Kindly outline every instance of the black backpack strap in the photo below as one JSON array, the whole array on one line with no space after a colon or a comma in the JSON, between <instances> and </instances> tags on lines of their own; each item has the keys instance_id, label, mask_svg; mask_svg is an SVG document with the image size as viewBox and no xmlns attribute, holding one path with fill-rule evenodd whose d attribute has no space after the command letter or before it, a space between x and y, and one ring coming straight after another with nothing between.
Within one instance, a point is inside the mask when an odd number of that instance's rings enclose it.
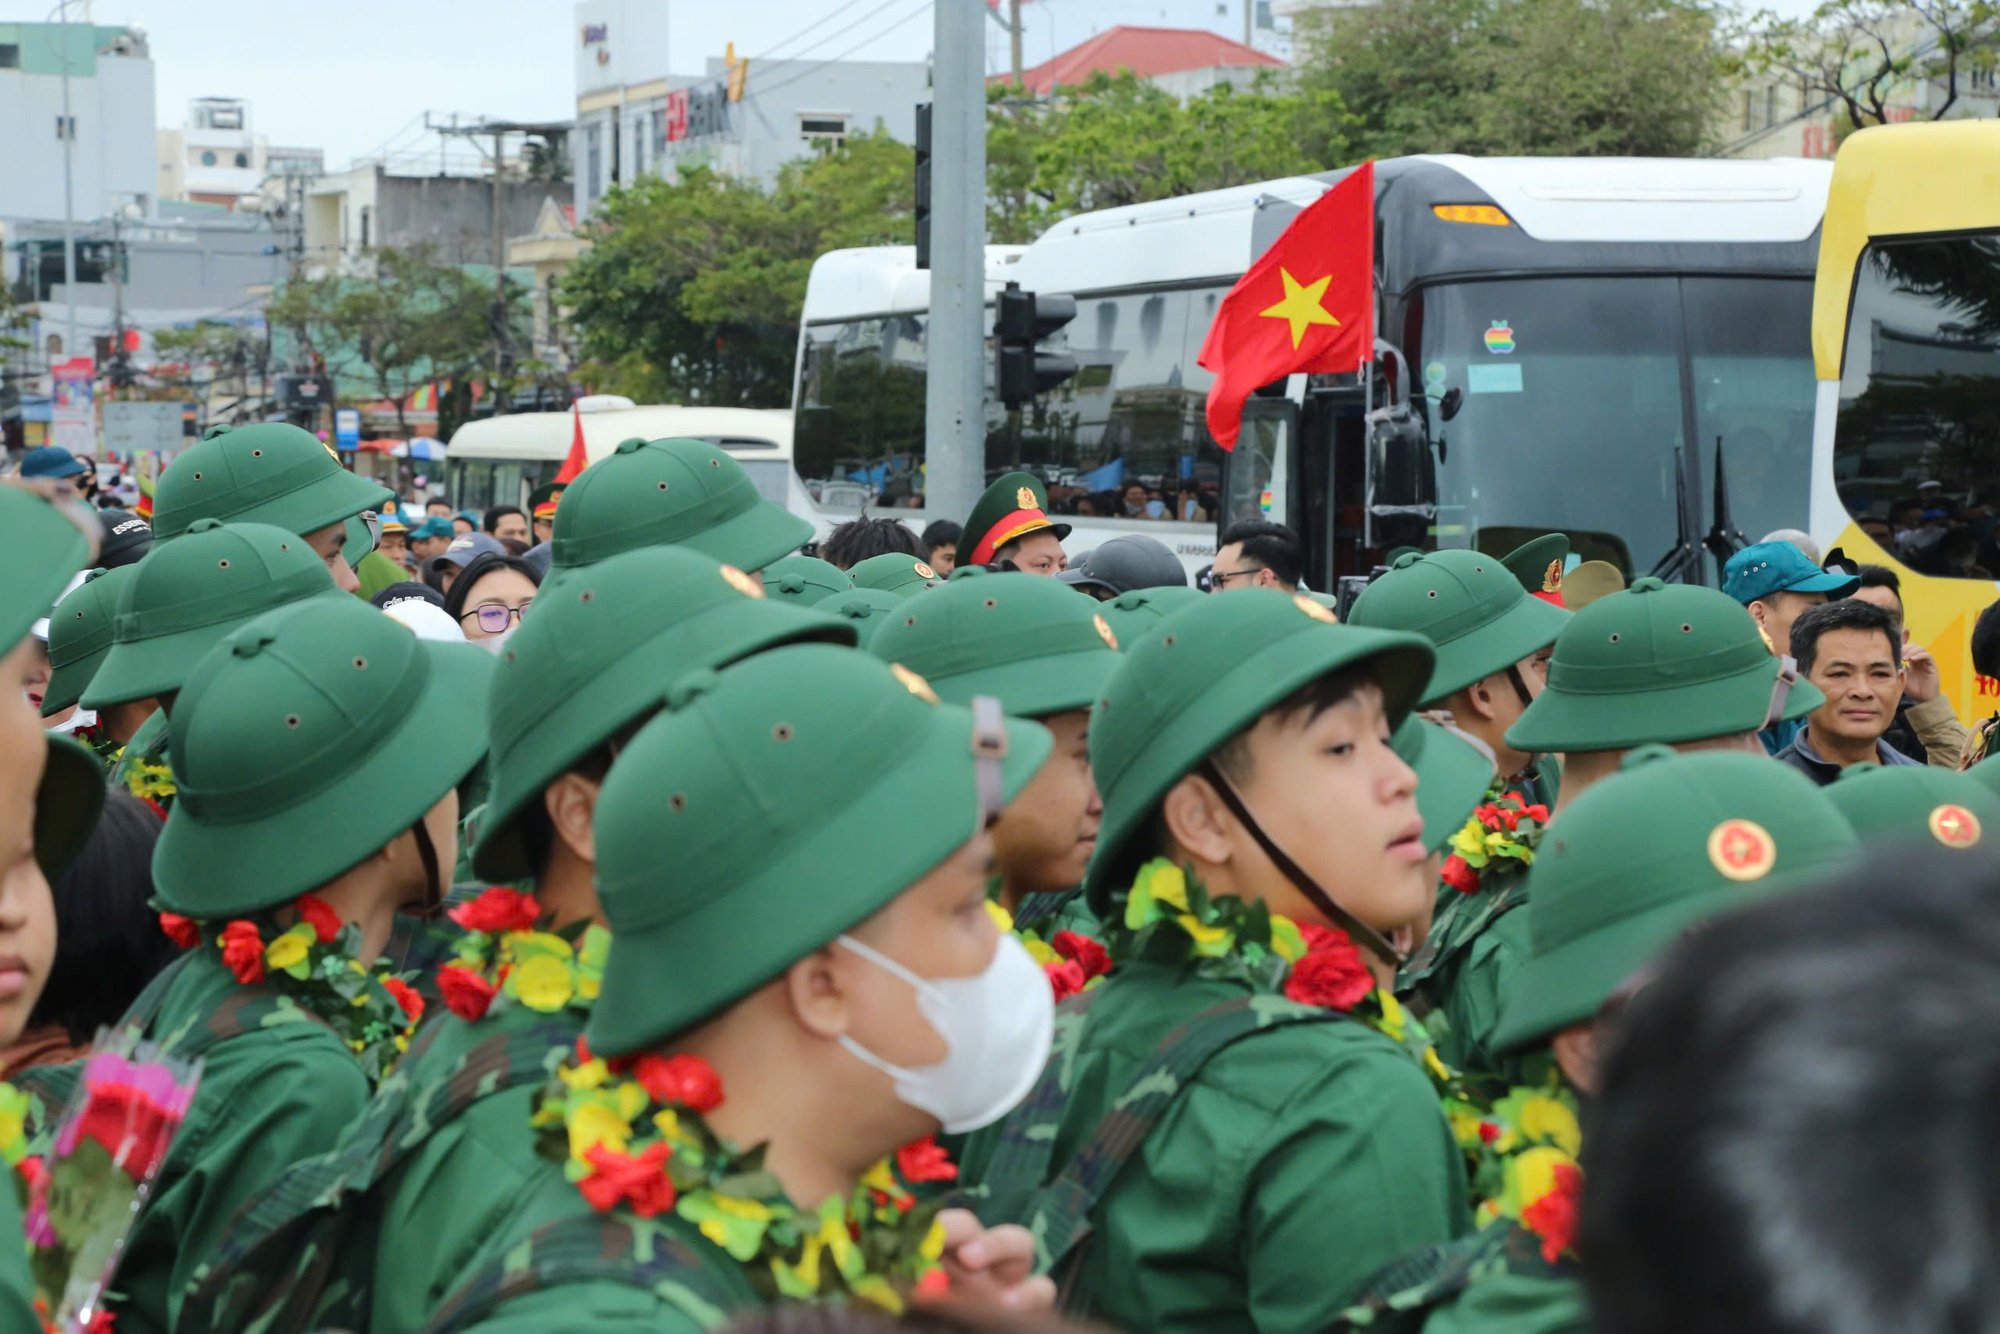
<instances>
[{"instance_id":1,"label":"black backpack strap","mask_svg":"<svg viewBox=\"0 0 2000 1334\"><path fill-rule=\"evenodd\" d=\"M1066 1101L1069 1057L1084 1027L1087 1014L1104 989L1100 988L1080 992L1057 1005L1053 1045L1042 1074L1025 1099L1000 1123L994 1156L981 1176L982 1186L958 1193L954 1201L973 1207L987 1224L1015 1221L1025 1216L1036 1188L1050 1177L1056 1135Z\"/></svg>"},{"instance_id":2,"label":"black backpack strap","mask_svg":"<svg viewBox=\"0 0 2000 1334\"><path fill-rule=\"evenodd\" d=\"M1433 1312L1453 1302L1469 1288L1493 1276L1512 1274L1554 1281L1581 1277L1575 1261L1563 1257L1552 1263L1542 1257L1540 1239L1515 1222L1503 1220L1456 1239L1427 1247L1393 1261L1370 1277L1356 1301L1337 1318L1331 1330L1336 1334L1365 1329L1370 1334L1419 1334Z\"/></svg>"}]
</instances>

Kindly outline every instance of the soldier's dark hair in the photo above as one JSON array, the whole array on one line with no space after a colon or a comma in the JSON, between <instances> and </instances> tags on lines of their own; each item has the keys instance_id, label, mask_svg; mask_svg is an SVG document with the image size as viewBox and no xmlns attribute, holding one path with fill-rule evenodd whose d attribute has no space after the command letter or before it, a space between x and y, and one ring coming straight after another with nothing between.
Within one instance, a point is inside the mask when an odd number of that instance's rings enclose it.
<instances>
[{"instance_id":1,"label":"soldier's dark hair","mask_svg":"<svg viewBox=\"0 0 2000 1334\"><path fill-rule=\"evenodd\" d=\"M925 527L920 538L920 543L923 553L926 557L940 547L948 545L955 546L962 540L963 530L961 525L950 520L935 520Z\"/></svg>"},{"instance_id":2,"label":"soldier's dark hair","mask_svg":"<svg viewBox=\"0 0 2000 1334\"><path fill-rule=\"evenodd\" d=\"M72 1043L88 1043L100 1026L115 1025L153 976L180 952L159 928L156 911L148 905L155 894L150 861L163 824L152 810L124 790L108 789L103 813L74 862L51 886L56 916L56 951L48 980L30 1016L28 1026L60 1025Z\"/></svg>"},{"instance_id":3,"label":"soldier's dark hair","mask_svg":"<svg viewBox=\"0 0 2000 1334\"><path fill-rule=\"evenodd\" d=\"M2000 678L2000 602L1995 602L1981 612L1975 623L1970 642L1970 652L1975 671L1988 678Z\"/></svg>"},{"instance_id":4,"label":"soldier's dark hair","mask_svg":"<svg viewBox=\"0 0 2000 1334\"><path fill-rule=\"evenodd\" d=\"M1303 573L1303 547L1296 533L1285 525L1261 521L1240 521L1229 526L1220 536L1217 549L1241 542L1244 558L1272 572L1281 583L1296 586Z\"/></svg>"},{"instance_id":5,"label":"soldier's dark hair","mask_svg":"<svg viewBox=\"0 0 2000 1334\"><path fill-rule=\"evenodd\" d=\"M1212 754L1212 761L1233 780L1240 782L1249 774L1251 767L1250 732L1267 716L1286 722L1303 714L1304 725L1308 725L1322 713L1347 701L1361 688L1376 683L1373 674L1364 666L1350 666L1333 671L1302 686L1266 709Z\"/></svg>"},{"instance_id":6,"label":"soldier's dark hair","mask_svg":"<svg viewBox=\"0 0 2000 1334\"><path fill-rule=\"evenodd\" d=\"M1898 619L1891 613L1875 604L1850 598L1844 598L1809 608L1793 622L1790 639L1791 653L1801 674L1810 673L1817 659L1818 643L1824 633L1839 630L1855 630L1883 635L1890 648L1892 660L1900 666L1902 646Z\"/></svg>"},{"instance_id":7,"label":"soldier's dark hair","mask_svg":"<svg viewBox=\"0 0 2000 1334\"><path fill-rule=\"evenodd\" d=\"M1984 1331L2000 1328L2000 1155L1993 1150L1992 1109L2000 1092L2000 1046L1981 1039L2000 1028L2000 869L1991 857L1941 853L1912 865L1906 851L1872 859L1823 890L1779 896L1717 921L1669 953L1656 980L1618 1018L1587 1127L1579 1252L1597 1334L1877 1334L1881 1331Z\"/></svg>"},{"instance_id":8,"label":"soldier's dark hair","mask_svg":"<svg viewBox=\"0 0 2000 1334\"><path fill-rule=\"evenodd\" d=\"M498 522L507 515L521 515L524 519L527 517L520 507L512 505L498 505L484 511L482 522L483 531L490 535L495 535Z\"/></svg>"},{"instance_id":9,"label":"soldier's dark hair","mask_svg":"<svg viewBox=\"0 0 2000 1334\"><path fill-rule=\"evenodd\" d=\"M557 835L540 791L523 804L515 818L515 825L528 863L538 877L547 874ZM658 708L650 708L624 724L608 739L571 763L564 771L602 784L618 753L657 712Z\"/></svg>"},{"instance_id":10,"label":"soldier's dark hair","mask_svg":"<svg viewBox=\"0 0 2000 1334\"><path fill-rule=\"evenodd\" d=\"M819 546L818 556L844 570L876 555L900 553L921 559L928 555L928 551L920 547L917 536L904 522L891 518L872 518L864 516L837 526Z\"/></svg>"}]
</instances>

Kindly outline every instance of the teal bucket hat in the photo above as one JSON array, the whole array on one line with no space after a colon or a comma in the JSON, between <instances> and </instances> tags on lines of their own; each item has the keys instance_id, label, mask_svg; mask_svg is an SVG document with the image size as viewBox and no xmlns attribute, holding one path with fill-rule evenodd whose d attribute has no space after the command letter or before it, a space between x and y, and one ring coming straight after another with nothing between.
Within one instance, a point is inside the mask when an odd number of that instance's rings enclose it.
<instances>
[{"instance_id":1,"label":"teal bucket hat","mask_svg":"<svg viewBox=\"0 0 2000 1334\"><path fill-rule=\"evenodd\" d=\"M1090 761L1104 804L1099 840L1083 886L1098 916L1109 917L1115 899L1143 859L1137 844L1165 793L1221 746L1295 691L1341 668L1365 667L1380 686L1391 725L1400 726L1431 678L1435 651L1422 636L1335 624L1332 612L1305 595L1254 589L1203 598L1165 618L1130 645L1102 692L1090 729Z\"/></svg>"},{"instance_id":2,"label":"teal bucket hat","mask_svg":"<svg viewBox=\"0 0 2000 1334\"><path fill-rule=\"evenodd\" d=\"M974 565L944 585L910 601L871 637L868 647L878 658L901 663L926 679L945 701L963 705L980 694L997 697L1008 713L1022 718L1090 708L1121 661L1114 633L1093 600L1056 581L1018 572L994 573Z\"/></svg>"},{"instance_id":3,"label":"teal bucket hat","mask_svg":"<svg viewBox=\"0 0 2000 1334\"><path fill-rule=\"evenodd\" d=\"M1970 774L1926 766L1884 766L1865 764L1844 768L1837 780L1823 789L1860 838L1869 843L1935 844L1965 852L1982 846L1988 833L2000 842L2000 797Z\"/></svg>"},{"instance_id":4,"label":"teal bucket hat","mask_svg":"<svg viewBox=\"0 0 2000 1334\"><path fill-rule=\"evenodd\" d=\"M827 561L799 554L781 557L763 568L761 576L765 593L772 599L809 607L835 596L853 591L854 586L847 573Z\"/></svg>"},{"instance_id":5,"label":"teal bucket hat","mask_svg":"<svg viewBox=\"0 0 2000 1334\"><path fill-rule=\"evenodd\" d=\"M1437 650L1437 666L1423 703L1431 704L1529 657L1553 643L1571 618L1563 609L1530 595L1501 558L1469 550L1445 550L1423 554L1410 552L1398 557L1390 571L1369 585L1354 602L1347 621L1357 627L1417 633L1430 640Z\"/></svg>"},{"instance_id":6,"label":"teal bucket hat","mask_svg":"<svg viewBox=\"0 0 2000 1334\"><path fill-rule=\"evenodd\" d=\"M85 707L94 709L178 690L197 662L234 629L267 611L302 603L344 599L321 560L296 532L266 524L198 519L174 542L159 546L137 565L120 593L112 647L81 697Z\"/></svg>"},{"instance_id":7,"label":"teal bucket hat","mask_svg":"<svg viewBox=\"0 0 2000 1334\"><path fill-rule=\"evenodd\" d=\"M135 563L110 570L96 569L50 613L48 644L51 672L40 711L47 718L77 704L109 653L113 641L118 603L124 588L139 567Z\"/></svg>"},{"instance_id":8,"label":"teal bucket hat","mask_svg":"<svg viewBox=\"0 0 2000 1334\"><path fill-rule=\"evenodd\" d=\"M908 598L943 582L943 577L924 560L906 553L888 552L857 562L847 571L855 588L874 589Z\"/></svg>"},{"instance_id":9,"label":"teal bucket hat","mask_svg":"<svg viewBox=\"0 0 2000 1334\"><path fill-rule=\"evenodd\" d=\"M473 646L419 640L400 624L353 598L340 597L266 613L234 631L199 662L184 684L170 721L168 746L177 796L154 853L153 870L159 898L168 909L194 918L215 918L281 906L341 875L412 827L471 771L485 749L485 698L495 658ZM423 746L396 744L418 722L426 731Z\"/></svg>"},{"instance_id":10,"label":"teal bucket hat","mask_svg":"<svg viewBox=\"0 0 2000 1334\"><path fill-rule=\"evenodd\" d=\"M587 566L624 551L651 545L683 544L712 559L755 573L813 538L812 524L763 498L748 473L726 450L704 441L688 439L623 440L612 453L586 468L565 490L556 514L551 549L554 568Z\"/></svg>"},{"instance_id":11,"label":"teal bucket hat","mask_svg":"<svg viewBox=\"0 0 2000 1334\"><path fill-rule=\"evenodd\" d=\"M55 505L29 489L0 484L0 533L6 533L9 558L5 579L0 579L0 656L12 651L37 621L47 617L71 579L90 556L90 542L83 529Z\"/></svg>"},{"instance_id":12,"label":"teal bucket hat","mask_svg":"<svg viewBox=\"0 0 2000 1334\"><path fill-rule=\"evenodd\" d=\"M179 537L199 519L265 523L299 536L321 530L365 511L378 510L393 500L391 489L348 472L314 435L288 423L266 422L237 427L217 426L171 462L155 486L153 522L155 544Z\"/></svg>"},{"instance_id":13,"label":"teal bucket hat","mask_svg":"<svg viewBox=\"0 0 2000 1334\"><path fill-rule=\"evenodd\" d=\"M1197 589L1185 586L1163 586L1130 590L1109 601L1098 604L1096 610L1106 619L1122 649L1132 643L1164 617L1208 596Z\"/></svg>"},{"instance_id":14,"label":"teal bucket hat","mask_svg":"<svg viewBox=\"0 0 2000 1334\"><path fill-rule=\"evenodd\" d=\"M53 880L74 862L95 826L104 806L106 782L103 766L89 749L67 736L45 732L47 747L46 765L37 792L33 835L37 860L47 878Z\"/></svg>"},{"instance_id":15,"label":"teal bucket hat","mask_svg":"<svg viewBox=\"0 0 2000 1334\"><path fill-rule=\"evenodd\" d=\"M479 876L509 882L537 874L521 835L519 816L564 771L662 704L668 686L695 670L723 668L749 655L787 643L817 641L853 646L857 637L852 625L766 598L756 579L681 546L639 548L587 567L560 572L540 589L533 608L502 651L491 688L486 718L492 785L471 859Z\"/></svg>"},{"instance_id":16,"label":"teal bucket hat","mask_svg":"<svg viewBox=\"0 0 2000 1334\"><path fill-rule=\"evenodd\" d=\"M1010 801L1048 758L1052 739L1040 726L942 703L919 676L864 654L826 645L796 645L760 654L719 673L698 673L672 687L667 710L641 729L604 781L595 814L598 895L613 941L586 1035L592 1051L613 1057L646 1049L725 1008L883 908L977 835L989 813L981 794ZM755 813L755 836L745 837L745 813Z\"/></svg>"}]
</instances>

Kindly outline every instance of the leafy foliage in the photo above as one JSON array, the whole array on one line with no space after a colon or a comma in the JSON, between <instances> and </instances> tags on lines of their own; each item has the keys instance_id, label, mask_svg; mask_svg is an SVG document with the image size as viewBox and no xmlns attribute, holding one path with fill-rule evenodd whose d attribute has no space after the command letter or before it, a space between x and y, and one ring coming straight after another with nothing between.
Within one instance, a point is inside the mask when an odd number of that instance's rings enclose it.
<instances>
[{"instance_id":1,"label":"leafy foliage","mask_svg":"<svg viewBox=\"0 0 2000 1334\"><path fill-rule=\"evenodd\" d=\"M1890 122L1892 109L1915 109L1910 95L1916 83L1936 84L1941 94L1925 111L1930 119L1943 119L1953 110L1972 73L1991 73L2000 57L2000 5L1990 0L1825 0L1805 19L1787 19L1766 10L1752 19L1745 47L1748 69L1794 81L1811 97L1838 105L1849 129Z\"/></svg>"}]
</instances>

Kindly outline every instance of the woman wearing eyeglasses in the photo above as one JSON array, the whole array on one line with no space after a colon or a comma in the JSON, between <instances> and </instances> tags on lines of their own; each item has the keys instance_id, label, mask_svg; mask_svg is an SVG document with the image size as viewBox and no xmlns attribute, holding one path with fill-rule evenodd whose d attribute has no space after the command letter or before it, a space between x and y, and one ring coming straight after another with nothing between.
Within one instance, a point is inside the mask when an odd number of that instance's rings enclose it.
<instances>
[{"instance_id":1,"label":"woman wearing eyeglasses","mask_svg":"<svg viewBox=\"0 0 2000 1334\"><path fill-rule=\"evenodd\" d=\"M452 616L467 640L496 653L517 626L535 598L540 579L535 569L521 558L487 553L472 560L453 583L445 601L445 610Z\"/></svg>"}]
</instances>

